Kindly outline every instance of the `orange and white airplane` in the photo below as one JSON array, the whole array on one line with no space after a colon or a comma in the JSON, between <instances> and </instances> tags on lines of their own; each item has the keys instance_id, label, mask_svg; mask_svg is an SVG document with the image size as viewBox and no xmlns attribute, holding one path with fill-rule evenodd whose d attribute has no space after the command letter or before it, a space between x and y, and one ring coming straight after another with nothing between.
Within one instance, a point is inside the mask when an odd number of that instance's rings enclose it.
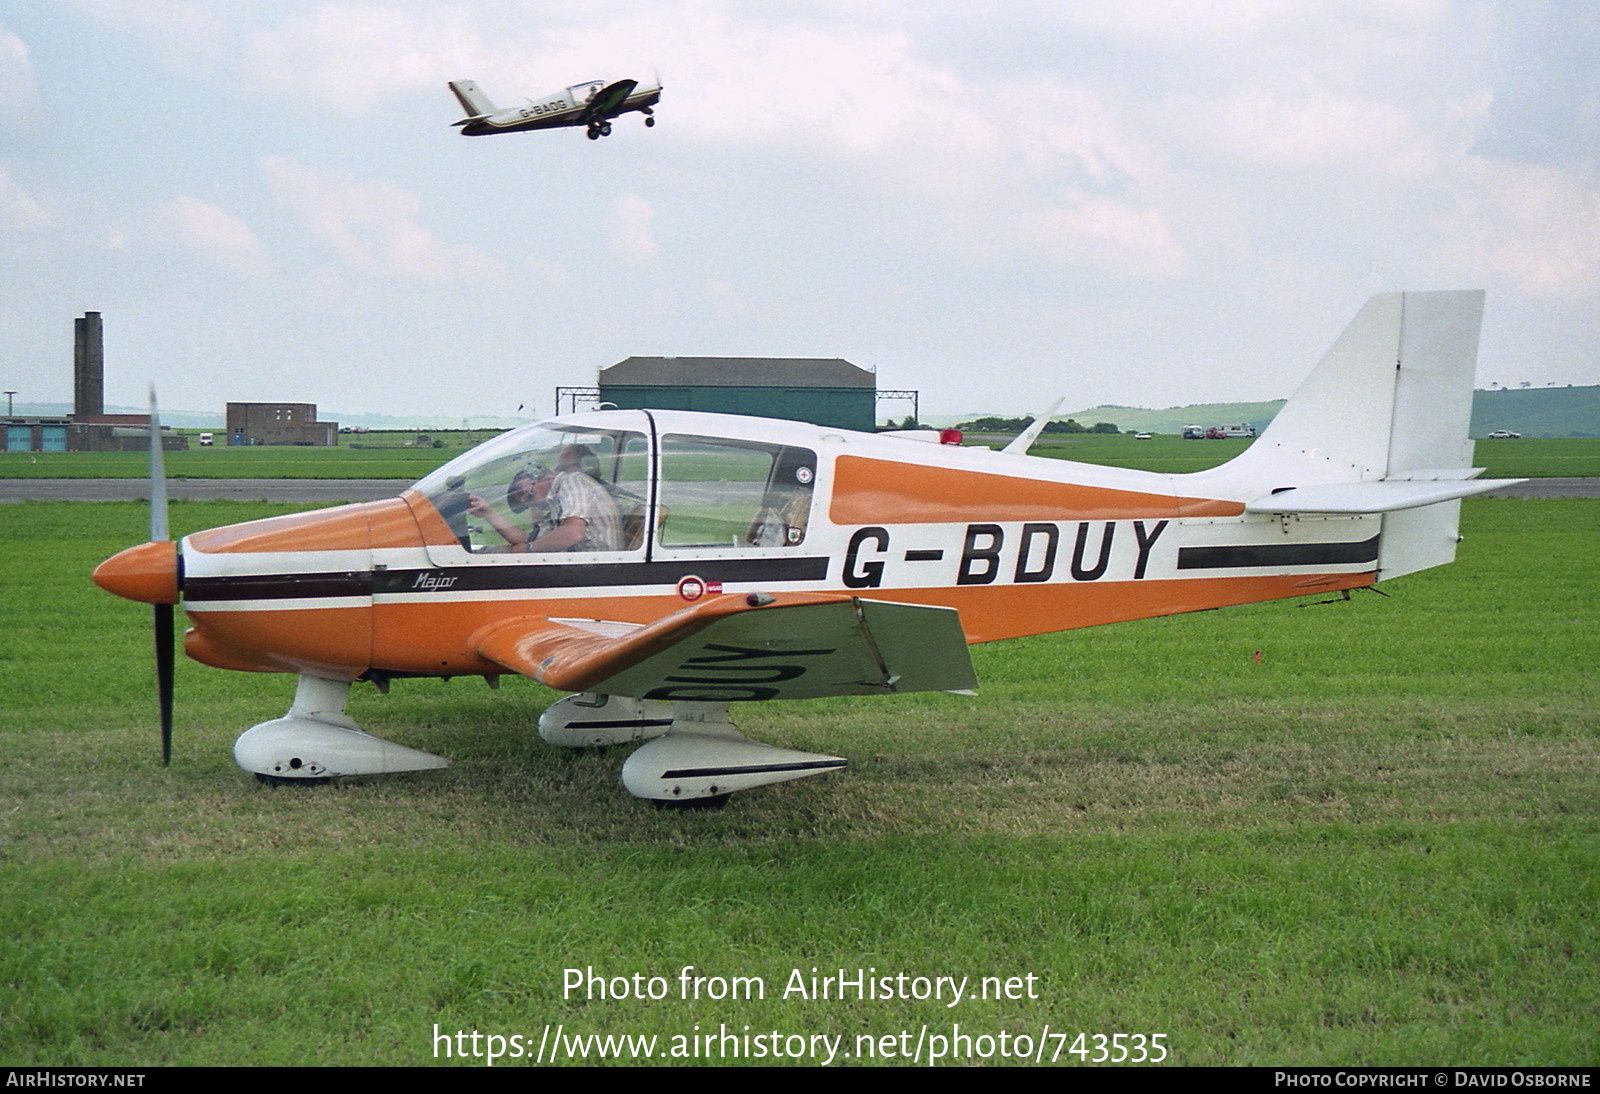
<instances>
[{"instance_id":1,"label":"orange and white airplane","mask_svg":"<svg viewBox=\"0 0 1600 1094\"><path fill-rule=\"evenodd\" d=\"M163 518L149 542L116 555L94 573L103 589L157 606L157 624L181 600L192 624L183 643L189 657L217 668L298 674L298 691L287 715L245 731L234 748L239 765L267 779L309 779L443 767L446 760L362 732L343 711L353 681L386 687L396 678L520 674L573 694L544 711L539 730L551 742L576 747L648 741L624 763L623 782L634 795L664 802L715 803L731 792L843 767L843 758L773 748L741 736L728 714L733 702L975 688L968 644L1190 611L1362 587L1454 560L1460 499L1512 482L1477 480L1467 433L1483 293L1425 291L1373 298L1262 436L1233 461L1201 473L1170 475L1026 456L1027 436L1000 452L774 420L653 410L587 412L515 430L463 455L390 500L250 522L167 540ZM170 739L170 666L161 670L165 736Z\"/></svg>"}]
</instances>

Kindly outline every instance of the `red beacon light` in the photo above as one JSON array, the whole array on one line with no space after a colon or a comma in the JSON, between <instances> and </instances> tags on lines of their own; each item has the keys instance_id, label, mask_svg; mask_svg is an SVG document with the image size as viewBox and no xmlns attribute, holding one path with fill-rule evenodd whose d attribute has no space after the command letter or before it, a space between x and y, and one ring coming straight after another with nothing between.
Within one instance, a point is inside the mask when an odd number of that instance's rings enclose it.
<instances>
[{"instance_id":1,"label":"red beacon light","mask_svg":"<svg viewBox=\"0 0 1600 1094\"><path fill-rule=\"evenodd\" d=\"M941 429L939 436L939 443L946 445L959 445L963 443L963 435L961 430L954 428Z\"/></svg>"}]
</instances>

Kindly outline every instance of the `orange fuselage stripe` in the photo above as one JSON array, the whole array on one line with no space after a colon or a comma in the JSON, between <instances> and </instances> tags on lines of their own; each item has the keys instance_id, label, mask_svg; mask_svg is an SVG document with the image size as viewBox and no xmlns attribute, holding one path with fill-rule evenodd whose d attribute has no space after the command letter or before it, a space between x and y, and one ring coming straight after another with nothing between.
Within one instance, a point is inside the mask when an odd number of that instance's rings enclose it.
<instances>
[{"instance_id":1,"label":"orange fuselage stripe","mask_svg":"<svg viewBox=\"0 0 1600 1094\"><path fill-rule=\"evenodd\" d=\"M1243 503L1108 488L948 468L928 467L855 456L840 456L836 461L830 518L835 525L864 525L1073 520L1109 520L1190 516L1235 516L1243 512Z\"/></svg>"}]
</instances>

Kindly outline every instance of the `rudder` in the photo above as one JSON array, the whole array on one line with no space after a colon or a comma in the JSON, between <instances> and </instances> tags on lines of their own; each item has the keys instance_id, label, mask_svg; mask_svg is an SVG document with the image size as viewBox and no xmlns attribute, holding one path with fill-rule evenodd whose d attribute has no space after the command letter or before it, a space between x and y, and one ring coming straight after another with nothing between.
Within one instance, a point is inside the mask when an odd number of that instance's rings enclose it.
<instances>
[{"instance_id":1,"label":"rudder","mask_svg":"<svg viewBox=\"0 0 1600 1094\"><path fill-rule=\"evenodd\" d=\"M472 80L468 80L448 82L448 86L470 118L482 117L496 112L494 105Z\"/></svg>"}]
</instances>

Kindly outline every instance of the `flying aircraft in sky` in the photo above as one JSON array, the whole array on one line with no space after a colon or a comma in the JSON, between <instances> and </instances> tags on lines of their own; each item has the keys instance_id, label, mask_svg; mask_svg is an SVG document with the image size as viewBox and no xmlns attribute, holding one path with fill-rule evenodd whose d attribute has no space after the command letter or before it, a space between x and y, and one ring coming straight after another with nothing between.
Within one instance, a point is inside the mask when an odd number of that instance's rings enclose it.
<instances>
[{"instance_id":1,"label":"flying aircraft in sky","mask_svg":"<svg viewBox=\"0 0 1600 1094\"><path fill-rule=\"evenodd\" d=\"M659 82L642 88L637 80L624 79L611 82L596 80L578 84L528 101L527 105L498 109L472 80L454 81L447 84L469 116L454 123L464 135L471 136L566 127L585 127L590 140L611 134L611 120L626 112L637 111L645 115L645 126L655 126L653 108L659 101L662 89Z\"/></svg>"},{"instance_id":2,"label":"flying aircraft in sky","mask_svg":"<svg viewBox=\"0 0 1600 1094\"><path fill-rule=\"evenodd\" d=\"M572 694L543 711L539 731L551 743L580 747L647 741L622 766L631 793L666 803L720 802L731 792L844 767L844 758L768 747L737 732L731 703L976 688L968 644L1252 602L1357 589L1454 560L1460 499L1508 484L1477 479L1467 432L1483 293L1426 291L1373 297L1259 439L1232 461L1203 472L1165 475L1026 455L1027 435L1001 451L773 420L671 411L617 410L575 414L511 431L451 461L394 499L232 525L170 541L162 505L152 504L151 540L103 562L94 580L118 596L155 605L164 751L170 746L172 612L181 599L191 624L183 643L189 657L216 668L297 674L299 686L288 714L245 731L234 747L240 766L272 781L442 768L449 761L366 734L343 711L354 681L386 688L400 678L523 675Z\"/></svg>"}]
</instances>

